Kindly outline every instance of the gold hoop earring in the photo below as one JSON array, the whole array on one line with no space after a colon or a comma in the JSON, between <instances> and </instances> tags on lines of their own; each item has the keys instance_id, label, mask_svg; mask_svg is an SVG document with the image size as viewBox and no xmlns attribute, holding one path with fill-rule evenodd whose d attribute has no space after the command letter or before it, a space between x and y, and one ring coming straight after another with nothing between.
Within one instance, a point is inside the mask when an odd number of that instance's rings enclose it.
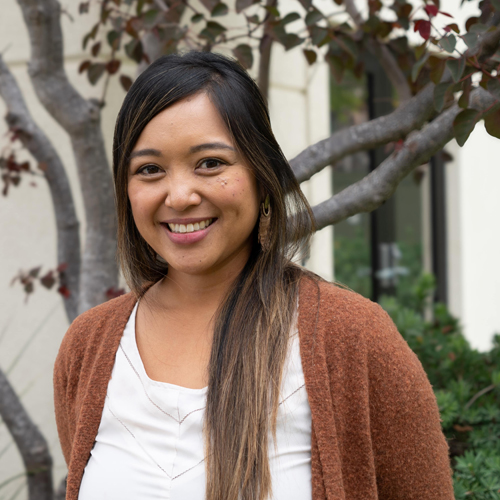
<instances>
[{"instance_id":1,"label":"gold hoop earring","mask_svg":"<svg viewBox=\"0 0 500 500\"><path fill-rule=\"evenodd\" d=\"M271 236L270 232L271 212L270 198L267 194L265 201L261 205L258 234L258 240L264 252L268 251L270 248Z\"/></svg>"}]
</instances>

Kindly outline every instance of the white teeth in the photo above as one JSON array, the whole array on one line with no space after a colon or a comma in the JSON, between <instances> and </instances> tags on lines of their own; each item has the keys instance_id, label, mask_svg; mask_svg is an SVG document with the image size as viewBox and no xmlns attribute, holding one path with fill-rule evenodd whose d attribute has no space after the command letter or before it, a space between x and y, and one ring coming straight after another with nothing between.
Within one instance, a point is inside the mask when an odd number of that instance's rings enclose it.
<instances>
[{"instance_id":1,"label":"white teeth","mask_svg":"<svg viewBox=\"0 0 500 500\"><path fill-rule=\"evenodd\" d=\"M212 223L213 219L207 219L198 223L183 225L185 224L167 224L170 230L175 233L189 233L201 230L206 228Z\"/></svg>"}]
</instances>

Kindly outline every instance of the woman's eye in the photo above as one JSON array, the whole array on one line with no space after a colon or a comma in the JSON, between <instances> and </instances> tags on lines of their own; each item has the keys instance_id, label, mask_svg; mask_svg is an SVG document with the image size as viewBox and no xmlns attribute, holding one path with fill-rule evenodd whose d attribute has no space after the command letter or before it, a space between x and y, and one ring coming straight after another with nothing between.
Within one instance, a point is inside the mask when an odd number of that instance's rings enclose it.
<instances>
[{"instance_id":1,"label":"woman's eye","mask_svg":"<svg viewBox=\"0 0 500 500\"><path fill-rule=\"evenodd\" d=\"M219 167L223 165L225 163L217 159L211 158L205 160L199 164L199 168L204 169L214 169Z\"/></svg>"},{"instance_id":2,"label":"woman's eye","mask_svg":"<svg viewBox=\"0 0 500 500\"><path fill-rule=\"evenodd\" d=\"M146 165L138 169L137 173L143 175L153 175L159 173L160 171L159 167L158 167L154 165Z\"/></svg>"}]
</instances>

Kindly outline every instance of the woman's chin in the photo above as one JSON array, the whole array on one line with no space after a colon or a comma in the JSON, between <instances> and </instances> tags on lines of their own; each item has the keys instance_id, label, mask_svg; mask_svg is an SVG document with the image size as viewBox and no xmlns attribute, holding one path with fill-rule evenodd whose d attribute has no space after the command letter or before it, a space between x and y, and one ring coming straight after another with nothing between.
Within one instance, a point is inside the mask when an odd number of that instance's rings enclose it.
<instances>
[{"instance_id":1,"label":"woman's chin","mask_svg":"<svg viewBox=\"0 0 500 500\"><path fill-rule=\"evenodd\" d=\"M203 275L210 274L214 267L213 263L209 262L203 256L197 257L193 256L188 258L183 257L177 258L171 256L168 260L165 255L164 259L168 261L169 273L177 273L189 275Z\"/></svg>"}]
</instances>

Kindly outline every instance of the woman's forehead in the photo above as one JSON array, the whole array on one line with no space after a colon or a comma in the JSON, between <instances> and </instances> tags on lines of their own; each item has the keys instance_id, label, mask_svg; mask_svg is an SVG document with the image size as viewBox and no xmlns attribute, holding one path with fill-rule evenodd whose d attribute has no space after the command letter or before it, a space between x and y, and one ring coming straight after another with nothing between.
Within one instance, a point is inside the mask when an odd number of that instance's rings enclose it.
<instances>
[{"instance_id":1,"label":"woman's forehead","mask_svg":"<svg viewBox=\"0 0 500 500\"><path fill-rule=\"evenodd\" d=\"M234 148L233 140L230 133L216 108L204 92L184 99L161 111L145 126L132 151L148 148L154 148L154 144L158 145L168 143L176 144L180 141L193 143L191 147L197 147L203 150L203 144L214 143L224 144L229 148Z\"/></svg>"}]
</instances>

